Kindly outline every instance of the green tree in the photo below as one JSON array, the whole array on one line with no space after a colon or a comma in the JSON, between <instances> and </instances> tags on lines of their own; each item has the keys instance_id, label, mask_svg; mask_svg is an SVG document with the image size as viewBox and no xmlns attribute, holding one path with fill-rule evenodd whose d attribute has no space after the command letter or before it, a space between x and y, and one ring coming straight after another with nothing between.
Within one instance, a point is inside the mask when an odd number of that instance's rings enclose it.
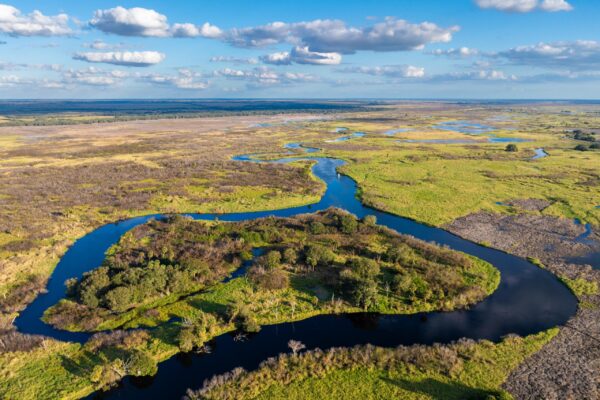
<instances>
[{"instance_id":1,"label":"green tree","mask_svg":"<svg viewBox=\"0 0 600 400\"><path fill-rule=\"evenodd\" d=\"M357 219L353 216L349 214L344 214L339 217L339 228L343 233L350 234L356 232L356 231L358 227L358 223Z\"/></svg>"},{"instance_id":2,"label":"green tree","mask_svg":"<svg viewBox=\"0 0 600 400\"><path fill-rule=\"evenodd\" d=\"M295 249L291 247L289 247L284 250L283 256L283 260L287 263L291 265L295 264L297 261L298 257L297 253Z\"/></svg>"}]
</instances>

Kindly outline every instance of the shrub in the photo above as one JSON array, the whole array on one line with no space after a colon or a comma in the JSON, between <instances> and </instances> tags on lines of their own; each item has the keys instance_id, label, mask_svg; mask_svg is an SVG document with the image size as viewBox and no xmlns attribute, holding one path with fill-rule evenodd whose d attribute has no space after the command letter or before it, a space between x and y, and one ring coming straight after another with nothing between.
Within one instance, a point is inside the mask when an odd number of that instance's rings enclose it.
<instances>
[{"instance_id":1,"label":"shrub","mask_svg":"<svg viewBox=\"0 0 600 400\"><path fill-rule=\"evenodd\" d=\"M508 144L505 149L505 151L510 152L517 152L518 150L518 148L516 144Z\"/></svg>"},{"instance_id":2,"label":"shrub","mask_svg":"<svg viewBox=\"0 0 600 400\"><path fill-rule=\"evenodd\" d=\"M325 247L321 245L308 245L305 251L305 257L306 263L314 269L318 265L323 266L334 260L335 256L330 250Z\"/></svg>"},{"instance_id":3,"label":"shrub","mask_svg":"<svg viewBox=\"0 0 600 400\"><path fill-rule=\"evenodd\" d=\"M298 256L296 250L293 248L289 247L287 248L286 248L283 254L283 260L287 263L291 265L295 264L297 262Z\"/></svg>"},{"instance_id":4,"label":"shrub","mask_svg":"<svg viewBox=\"0 0 600 400\"><path fill-rule=\"evenodd\" d=\"M377 220L376 216L372 215L368 215L363 218L363 223L366 225L372 226L376 225L377 221Z\"/></svg>"},{"instance_id":5,"label":"shrub","mask_svg":"<svg viewBox=\"0 0 600 400\"><path fill-rule=\"evenodd\" d=\"M588 146L581 144L577 144L579 145L575 146L574 150L581 151L588 151Z\"/></svg>"},{"instance_id":6,"label":"shrub","mask_svg":"<svg viewBox=\"0 0 600 400\"><path fill-rule=\"evenodd\" d=\"M309 229L310 233L316 235L318 234L322 234L326 232L326 228L324 224L320 222L316 221L314 221L309 224Z\"/></svg>"},{"instance_id":7,"label":"shrub","mask_svg":"<svg viewBox=\"0 0 600 400\"><path fill-rule=\"evenodd\" d=\"M339 217L339 228L343 233L350 234L356 232L358 225L357 219L353 216L349 214L344 214Z\"/></svg>"}]
</instances>

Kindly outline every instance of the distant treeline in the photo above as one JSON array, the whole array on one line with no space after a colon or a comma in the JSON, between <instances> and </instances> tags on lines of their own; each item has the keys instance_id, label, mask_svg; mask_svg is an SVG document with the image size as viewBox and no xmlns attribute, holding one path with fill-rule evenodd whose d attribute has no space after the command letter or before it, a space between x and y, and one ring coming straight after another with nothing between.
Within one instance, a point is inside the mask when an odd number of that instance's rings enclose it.
<instances>
[{"instance_id":1,"label":"distant treeline","mask_svg":"<svg viewBox=\"0 0 600 400\"><path fill-rule=\"evenodd\" d=\"M337 101L235 101L215 100L213 101L70 101L8 101L0 102L0 113L3 117L0 121L0 126L29 126L62 125L154 119L168 119L231 116L270 115L292 113L318 113L323 114L356 111L376 110L375 106L379 102Z\"/></svg>"}]
</instances>

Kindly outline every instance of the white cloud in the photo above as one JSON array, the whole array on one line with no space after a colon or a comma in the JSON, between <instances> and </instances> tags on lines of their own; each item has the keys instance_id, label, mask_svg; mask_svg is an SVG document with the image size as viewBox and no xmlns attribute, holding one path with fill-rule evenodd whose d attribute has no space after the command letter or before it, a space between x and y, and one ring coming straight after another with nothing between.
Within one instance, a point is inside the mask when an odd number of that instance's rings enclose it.
<instances>
[{"instance_id":1,"label":"white cloud","mask_svg":"<svg viewBox=\"0 0 600 400\"><path fill-rule=\"evenodd\" d=\"M79 84L95 86L111 86L121 82L124 78L129 77L129 74L125 71L116 70L108 71L93 67L76 70L72 69L66 70L63 74L63 78L62 82L65 84Z\"/></svg>"},{"instance_id":2,"label":"white cloud","mask_svg":"<svg viewBox=\"0 0 600 400\"><path fill-rule=\"evenodd\" d=\"M329 65L337 65L341 63L342 57L340 53L334 52L318 52L310 51L308 46L295 46L290 54L292 62L299 64Z\"/></svg>"},{"instance_id":3,"label":"white cloud","mask_svg":"<svg viewBox=\"0 0 600 400\"><path fill-rule=\"evenodd\" d=\"M565 0L539 0L475 0L475 2L480 8L489 9L494 9L506 12L513 12L524 13L539 10L550 12L565 11L570 11L574 8Z\"/></svg>"},{"instance_id":4,"label":"white cloud","mask_svg":"<svg viewBox=\"0 0 600 400\"><path fill-rule=\"evenodd\" d=\"M541 42L534 45L520 46L504 51L495 54L494 56L506 59L510 63L521 65L526 65L547 68L560 68L572 70L600 70L600 42L589 40L579 40L577 41L563 41L547 43Z\"/></svg>"},{"instance_id":5,"label":"white cloud","mask_svg":"<svg viewBox=\"0 0 600 400\"><path fill-rule=\"evenodd\" d=\"M69 20L68 15L63 13L53 16L47 16L36 10L29 14L23 15L20 10L12 6L4 4L0 4L0 32L13 36L53 36L70 35L72 31L68 24Z\"/></svg>"},{"instance_id":6,"label":"white cloud","mask_svg":"<svg viewBox=\"0 0 600 400\"><path fill-rule=\"evenodd\" d=\"M275 65L287 65L291 64L291 57L290 52L276 52L261 56L260 59L263 63Z\"/></svg>"},{"instance_id":7,"label":"white cloud","mask_svg":"<svg viewBox=\"0 0 600 400\"><path fill-rule=\"evenodd\" d=\"M214 76L221 77L228 79L247 81L252 87L260 87L276 85L283 85L304 82L314 82L319 79L313 75L304 73L290 72L280 73L272 70L266 67L257 67L251 70L243 70L227 68L215 71Z\"/></svg>"},{"instance_id":8,"label":"white cloud","mask_svg":"<svg viewBox=\"0 0 600 400\"><path fill-rule=\"evenodd\" d=\"M519 78L512 74L507 74L502 71L490 69L481 70L464 72L456 72L436 75L431 77L431 81L435 82L442 81L461 81L465 80L488 81L515 81Z\"/></svg>"},{"instance_id":9,"label":"white cloud","mask_svg":"<svg viewBox=\"0 0 600 400\"><path fill-rule=\"evenodd\" d=\"M166 16L155 11L155 10L137 7L127 9L123 7L119 6L114 8L96 11L89 25L98 29L106 33L110 33L125 36L158 37L198 37L217 38L222 34L221 30L217 27L208 23L199 26L189 23L177 23L170 26Z\"/></svg>"},{"instance_id":10,"label":"white cloud","mask_svg":"<svg viewBox=\"0 0 600 400\"><path fill-rule=\"evenodd\" d=\"M461 47L459 48L453 48L445 50L439 49L434 50L429 53L430 54L438 56L447 56L453 58L466 58L478 55L479 51L476 49L465 47Z\"/></svg>"},{"instance_id":11,"label":"white cloud","mask_svg":"<svg viewBox=\"0 0 600 400\"><path fill-rule=\"evenodd\" d=\"M203 90L209 88L209 82L201 80L202 74L186 69L180 69L177 75L149 74L140 76L143 81L164 86L172 86L179 89L192 90Z\"/></svg>"},{"instance_id":12,"label":"white cloud","mask_svg":"<svg viewBox=\"0 0 600 400\"><path fill-rule=\"evenodd\" d=\"M358 67L349 67L338 70L339 72L350 73L358 73L376 76L380 76L396 78L421 78L425 77L425 68L408 65L390 65L388 66L374 66L370 67L366 66Z\"/></svg>"},{"instance_id":13,"label":"white cloud","mask_svg":"<svg viewBox=\"0 0 600 400\"><path fill-rule=\"evenodd\" d=\"M210 62L221 62L225 63L242 64L258 64L258 59L254 58L235 57L231 56L215 56L210 58Z\"/></svg>"},{"instance_id":14,"label":"white cloud","mask_svg":"<svg viewBox=\"0 0 600 400\"><path fill-rule=\"evenodd\" d=\"M120 49L124 47L125 47L124 43L120 43L114 44L107 43L101 40L95 40L94 42L88 43L84 43L82 46L86 48L90 48L96 50L111 50Z\"/></svg>"},{"instance_id":15,"label":"white cloud","mask_svg":"<svg viewBox=\"0 0 600 400\"><path fill-rule=\"evenodd\" d=\"M239 29L235 28L225 33L222 37L233 45L240 47L261 47L281 43L290 43L298 46L307 47L313 52L350 54L361 50L382 51L399 51L421 49L428 43L437 42L450 42L452 34L460 29L456 26L442 28L433 23L425 22L418 24L412 24L407 21L386 17L385 21L366 27L353 27L340 20L316 20L305 22L292 23L276 22L260 26Z\"/></svg>"},{"instance_id":16,"label":"white cloud","mask_svg":"<svg viewBox=\"0 0 600 400\"><path fill-rule=\"evenodd\" d=\"M118 65L137 67L145 67L158 64L165 59L165 55L162 53L154 51L135 51L131 52L127 51L128 52L88 52L78 53L73 56L73 59L94 63L104 63Z\"/></svg>"},{"instance_id":17,"label":"white cloud","mask_svg":"<svg viewBox=\"0 0 600 400\"><path fill-rule=\"evenodd\" d=\"M15 75L7 75L3 76L0 76L0 87L12 87L21 84L25 83L21 78Z\"/></svg>"},{"instance_id":18,"label":"white cloud","mask_svg":"<svg viewBox=\"0 0 600 400\"><path fill-rule=\"evenodd\" d=\"M552 12L563 11L571 11L573 8L567 1L563 0L543 0L541 4L540 5L540 9L546 11Z\"/></svg>"},{"instance_id":19,"label":"white cloud","mask_svg":"<svg viewBox=\"0 0 600 400\"><path fill-rule=\"evenodd\" d=\"M309 50L308 46L296 46L289 52L276 52L259 57L261 61L266 64L279 65L289 65L294 63L299 64L326 65L337 65L341 63L342 55L335 52L314 52Z\"/></svg>"},{"instance_id":20,"label":"white cloud","mask_svg":"<svg viewBox=\"0 0 600 400\"><path fill-rule=\"evenodd\" d=\"M175 24L170 28L170 32L172 36L177 37L196 37L217 38L221 36L223 32L217 26L206 23L200 26L195 25L190 23L185 23L183 24Z\"/></svg>"}]
</instances>

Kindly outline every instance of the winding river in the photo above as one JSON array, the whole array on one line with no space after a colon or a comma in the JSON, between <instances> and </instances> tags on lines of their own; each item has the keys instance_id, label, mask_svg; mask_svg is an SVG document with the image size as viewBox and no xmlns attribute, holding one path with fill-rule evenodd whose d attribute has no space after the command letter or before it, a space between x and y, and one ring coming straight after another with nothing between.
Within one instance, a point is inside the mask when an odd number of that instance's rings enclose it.
<instances>
[{"instance_id":1,"label":"winding river","mask_svg":"<svg viewBox=\"0 0 600 400\"><path fill-rule=\"evenodd\" d=\"M310 349L315 347L350 346L369 343L381 346L445 343L464 337L497 341L507 334L529 335L564 323L575 313L577 306L576 298L553 275L521 258L465 240L446 231L364 206L357 198L357 185L352 179L336 172L344 161L330 158L304 156L314 162L312 172L326 183L326 192L317 204L278 210L224 214L190 214L192 218L206 220L239 221L271 216L287 217L334 207L342 208L360 217L375 215L379 224L426 241L432 241L486 260L501 271L501 284L493 294L468 310L422 313L411 315L382 315L371 313L317 316L298 322L264 326L260 332L240 341L232 334L225 334L214 339L211 344L212 351L207 354L180 354L160 364L158 372L154 377L126 377L119 387L108 392L91 394L88 398L115 399L179 399L187 389L200 387L204 379L240 367L253 370L264 359L288 351L287 342L291 339L300 340ZM75 242L60 261L49 281L46 293L40 295L16 319L15 324L21 332L44 335L65 341L85 342L91 334L69 332L55 329L39 320L44 311L65 296L64 280L73 277L81 277L83 273L99 266L103 261L105 251L130 229L160 215L148 215L102 226ZM286 148L302 150L307 153L316 153L320 149L303 147L299 144L288 144ZM251 154L234 157L234 161L258 161ZM300 160L298 158L285 158L274 161L281 163Z\"/></svg>"}]
</instances>

